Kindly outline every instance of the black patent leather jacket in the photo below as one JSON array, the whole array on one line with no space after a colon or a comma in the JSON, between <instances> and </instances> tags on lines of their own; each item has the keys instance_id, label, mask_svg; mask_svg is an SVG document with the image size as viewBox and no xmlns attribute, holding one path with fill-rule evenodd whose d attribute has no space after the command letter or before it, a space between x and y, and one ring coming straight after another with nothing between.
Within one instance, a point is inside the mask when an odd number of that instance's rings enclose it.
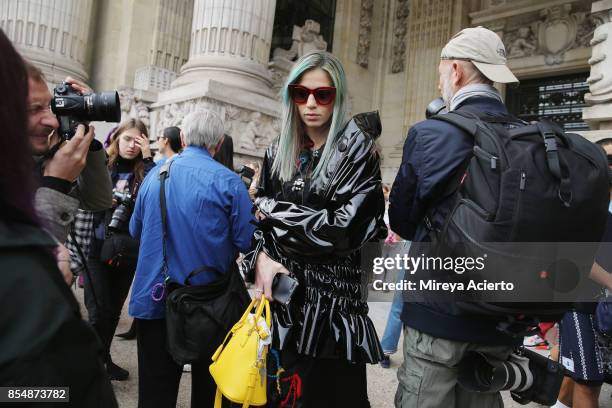
<instances>
[{"instance_id":1,"label":"black patent leather jacket","mask_svg":"<svg viewBox=\"0 0 612 408\"><path fill-rule=\"evenodd\" d=\"M350 120L334 143L333 155L326 168L313 179L311 170L319 161L315 158L308 171L300 172L290 182L282 182L271 170L276 151L276 143L268 148L264 159L256 205L264 216L255 235L254 250L246 256L243 265L248 280L253 280L255 259L260 248L287 268L298 280L299 286L288 307L274 303L274 333L273 346L280 348L291 348L299 353L324 358L343 358L350 361L376 363L383 356L373 324L368 317L367 292L364 282L359 250L367 241L386 237L386 228L383 220L384 206L380 169L380 157L375 147L375 139L380 135L381 125L377 112L358 114Z\"/></svg>"},{"instance_id":2,"label":"black patent leather jacket","mask_svg":"<svg viewBox=\"0 0 612 408\"><path fill-rule=\"evenodd\" d=\"M375 139L381 134L381 124L377 111L355 115L348 123L335 143L332 157L326 169L313 179L305 180L301 202L287 201L287 183L283 183L270 171L276 152L276 143L269 147L263 163L256 206L266 218L260 223L260 228L270 233L275 243L285 255L302 259L323 261L346 256L356 251L366 242L374 238L385 238L386 228L383 220L384 208L380 169L380 157L375 148Z\"/></svg>"}]
</instances>

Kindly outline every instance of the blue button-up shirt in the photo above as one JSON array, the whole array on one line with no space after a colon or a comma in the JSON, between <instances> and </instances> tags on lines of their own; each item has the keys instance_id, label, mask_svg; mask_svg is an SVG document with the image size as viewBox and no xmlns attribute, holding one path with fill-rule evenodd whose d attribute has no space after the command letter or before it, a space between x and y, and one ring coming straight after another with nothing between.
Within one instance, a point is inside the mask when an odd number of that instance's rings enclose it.
<instances>
[{"instance_id":1,"label":"blue button-up shirt","mask_svg":"<svg viewBox=\"0 0 612 408\"><path fill-rule=\"evenodd\" d=\"M191 271L202 266L208 266L220 271L227 271L239 252L246 252L249 248L254 229L251 202L245 185L237 175L213 159L205 149L189 146L181 154L174 156L165 188L168 234L166 242L167 248L168 274L172 280L182 283ZM160 210L160 196L159 165L146 177L139 191L130 223L130 234L140 241L139 259L133 284L129 310L131 316L142 319L160 319L164 317L164 301L157 302L152 299L151 293L155 284L163 282L162 271L162 228ZM190 280L191 285L210 282L218 277L211 273L201 273Z\"/></svg>"}]
</instances>

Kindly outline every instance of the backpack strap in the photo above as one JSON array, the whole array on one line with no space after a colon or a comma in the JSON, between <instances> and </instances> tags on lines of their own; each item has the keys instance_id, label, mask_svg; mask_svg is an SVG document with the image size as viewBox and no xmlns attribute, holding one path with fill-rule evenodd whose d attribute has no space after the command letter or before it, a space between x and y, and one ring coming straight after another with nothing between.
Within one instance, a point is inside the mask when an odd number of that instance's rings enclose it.
<instances>
[{"instance_id":1,"label":"backpack strap","mask_svg":"<svg viewBox=\"0 0 612 408\"><path fill-rule=\"evenodd\" d=\"M424 217L423 221L430 234L430 238L434 241L437 232L433 224L433 210L440 202L456 193L460 186L462 179L471 159L471 157L460 164L447 179L444 190L434 199L428 205L428 209ZM478 130L478 124L479 118L471 113L463 114L456 111L435 115L428 119L437 120L452 124L474 137Z\"/></svg>"},{"instance_id":2,"label":"backpack strap","mask_svg":"<svg viewBox=\"0 0 612 408\"><path fill-rule=\"evenodd\" d=\"M564 175L561 169L560 157L558 152L557 139L556 141L557 134L552 124L547 121L541 121L536 124L539 132L543 139L545 145L547 162L549 169L553 175L559 182L559 188L558 195L560 199L565 207L570 207L572 199L571 182L568 174Z\"/></svg>"},{"instance_id":3,"label":"backpack strap","mask_svg":"<svg viewBox=\"0 0 612 408\"><path fill-rule=\"evenodd\" d=\"M475 115L472 116L472 114L466 115L462 114L457 111L453 111L443 114L439 114L431 117L430 119L437 120L449 123L461 129L467 133L473 136L477 133L478 127L477 123L481 119Z\"/></svg>"},{"instance_id":4,"label":"backpack strap","mask_svg":"<svg viewBox=\"0 0 612 408\"><path fill-rule=\"evenodd\" d=\"M548 167L551 173L559 182L559 187L558 196L565 207L570 207L572 199L571 183L569 174L564 175L562 170L563 158L559 155L557 138L568 146L568 140L562 128L556 124L547 120L543 120L533 124L518 128L509 130L510 137L514 139L529 135L541 135L546 151L546 159Z\"/></svg>"}]
</instances>

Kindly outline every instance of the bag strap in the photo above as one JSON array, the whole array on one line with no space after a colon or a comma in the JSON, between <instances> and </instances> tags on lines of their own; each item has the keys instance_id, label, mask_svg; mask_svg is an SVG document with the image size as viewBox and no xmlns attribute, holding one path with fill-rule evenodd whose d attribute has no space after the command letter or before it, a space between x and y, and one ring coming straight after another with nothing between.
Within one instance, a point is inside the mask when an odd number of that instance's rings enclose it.
<instances>
[{"instance_id":1,"label":"bag strap","mask_svg":"<svg viewBox=\"0 0 612 408\"><path fill-rule=\"evenodd\" d=\"M160 208L162 227L162 253L163 259L162 270L162 274L166 279L168 270L167 253L167 212L165 190L165 184L166 180L169 176L171 166L173 163L173 158L170 158L162 165L159 171L160 189Z\"/></svg>"},{"instance_id":2,"label":"bag strap","mask_svg":"<svg viewBox=\"0 0 612 408\"><path fill-rule=\"evenodd\" d=\"M551 173L559 182L558 196L565 207L570 207L572 199L571 183L569 174L564 175L561 168L561 159L558 150L557 142L556 138L559 132L550 122L544 120L536 124L538 130L543 139L546 150L546 158L549 169ZM564 140L564 134L562 138Z\"/></svg>"},{"instance_id":3,"label":"bag strap","mask_svg":"<svg viewBox=\"0 0 612 408\"><path fill-rule=\"evenodd\" d=\"M215 268L207 266L201 266L191 271L184 281L184 286L188 286L189 284L189 280L195 276L203 272L210 272L218 275L222 274ZM228 273L232 273L230 270Z\"/></svg>"}]
</instances>

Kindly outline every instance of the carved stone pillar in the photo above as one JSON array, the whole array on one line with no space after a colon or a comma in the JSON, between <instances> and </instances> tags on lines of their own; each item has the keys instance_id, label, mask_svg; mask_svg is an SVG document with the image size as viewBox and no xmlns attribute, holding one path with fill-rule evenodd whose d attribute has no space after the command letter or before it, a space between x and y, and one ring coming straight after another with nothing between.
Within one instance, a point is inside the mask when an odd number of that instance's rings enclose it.
<instances>
[{"instance_id":1,"label":"carved stone pillar","mask_svg":"<svg viewBox=\"0 0 612 408\"><path fill-rule=\"evenodd\" d=\"M276 0L194 0L193 5L189 59L181 68L178 78L172 82L170 89L160 92L156 103L151 106L150 118L152 134L159 134L164 127L176 125L180 126L184 117L195 110L205 108L217 112L224 120L226 134L233 138L235 157L237 163L263 157L265 149L279 133L280 104L273 91L271 76L268 66Z\"/></svg>"},{"instance_id":2,"label":"carved stone pillar","mask_svg":"<svg viewBox=\"0 0 612 408\"><path fill-rule=\"evenodd\" d=\"M92 11L94 0L57 0L53 1L27 0L0 0L0 27L7 35L22 55L42 69L50 83L62 80L68 75L84 80L88 80L87 53L87 45L89 41Z\"/></svg>"},{"instance_id":3,"label":"carved stone pillar","mask_svg":"<svg viewBox=\"0 0 612 408\"><path fill-rule=\"evenodd\" d=\"M590 106L583 110L583 119L594 132L585 132L587 137L593 140L603 137L608 137L612 128L612 0L603 0L592 3L592 17L597 25L591 42L592 48L592 57L588 60L591 67L590 75L587 81L589 85L590 92L585 95L585 100Z\"/></svg>"},{"instance_id":4,"label":"carved stone pillar","mask_svg":"<svg viewBox=\"0 0 612 408\"><path fill-rule=\"evenodd\" d=\"M180 71L182 65L186 63L189 57L190 38L194 4L194 0L159 0L155 18L155 24L149 52L148 65L138 68L135 73L134 82L134 88L142 90L156 92L168 90Z\"/></svg>"},{"instance_id":5,"label":"carved stone pillar","mask_svg":"<svg viewBox=\"0 0 612 408\"><path fill-rule=\"evenodd\" d=\"M404 71L407 79L408 88L406 94L404 120L404 128L407 129L415 123L424 119L426 107L430 101L439 95L438 87L438 67L441 50L452 35L452 24L454 13L453 0L415 0L410 2L404 1L399 1L395 14L396 24L393 53L392 73L398 73ZM401 159L404 140L403 136L389 155L391 159ZM398 23L406 20L408 24L401 25Z\"/></svg>"},{"instance_id":6,"label":"carved stone pillar","mask_svg":"<svg viewBox=\"0 0 612 408\"><path fill-rule=\"evenodd\" d=\"M189 59L182 68L180 76L173 85L174 87L207 79L212 79L239 87L261 95L271 96L271 80L267 67L270 49L276 0L195 0L194 6Z\"/></svg>"}]
</instances>

